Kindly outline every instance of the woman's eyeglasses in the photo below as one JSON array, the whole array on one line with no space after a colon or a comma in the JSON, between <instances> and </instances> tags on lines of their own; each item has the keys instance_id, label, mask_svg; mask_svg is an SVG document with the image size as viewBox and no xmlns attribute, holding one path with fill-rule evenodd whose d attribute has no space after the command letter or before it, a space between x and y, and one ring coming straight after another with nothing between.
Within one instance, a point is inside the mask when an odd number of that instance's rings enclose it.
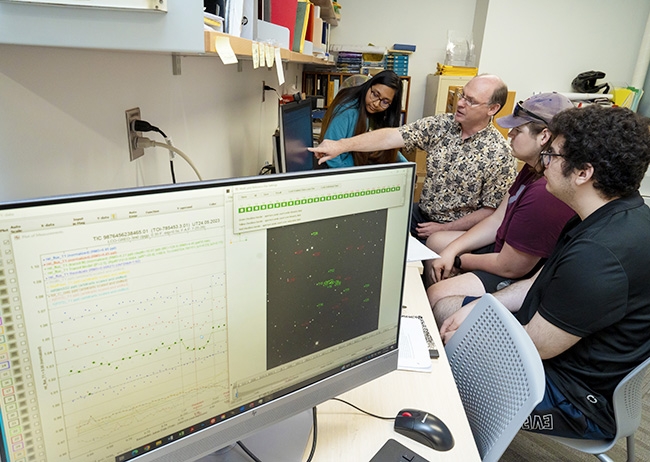
<instances>
[{"instance_id":1,"label":"woman's eyeglasses","mask_svg":"<svg viewBox=\"0 0 650 462\"><path fill-rule=\"evenodd\" d=\"M552 151L546 150L548 151L542 151L540 154L541 161L544 166L546 167L550 164L552 157L565 157L565 156L561 154L553 153Z\"/></svg>"},{"instance_id":2,"label":"woman's eyeglasses","mask_svg":"<svg viewBox=\"0 0 650 462\"><path fill-rule=\"evenodd\" d=\"M370 90L371 102L379 101L379 105L384 109L388 109L392 103L392 101L387 98L381 98L381 94L372 88Z\"/></svg>"},{"instance_id":3,"label":"woman's eyeglasses","mask_svg":"<svg viewBox=\"0 0 650 462\"><path fill-rule=\"evenodd\" d=\"M523 107L523 102L521 101L516 104L516 105L514 109L513 114L516 118L518 116L520 112L521 112L527 115L532 118L537 120L541 122L545 125L548 125L548 122L544 119L536 114L528 110Z\"/></svg>"}]
</instances>

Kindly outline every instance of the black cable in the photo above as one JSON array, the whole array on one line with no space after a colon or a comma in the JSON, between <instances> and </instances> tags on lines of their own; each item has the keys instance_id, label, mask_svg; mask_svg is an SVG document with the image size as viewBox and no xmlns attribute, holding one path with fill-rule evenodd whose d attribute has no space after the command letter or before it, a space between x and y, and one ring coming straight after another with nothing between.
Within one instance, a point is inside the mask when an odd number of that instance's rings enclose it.
<instances>
[{"instance_id":1,"label":"black cable","mask_svg":"<svg viewBox=\"0 0 650 462\"><path fill-rule=\"evenodd\" d=\"M313 406L312 411L312 419L313 423L312 436L312 446L308 458L306 462L311 462L315 453L317 442L317 408ZM255 462L261 462L261 460L256 457L241 441L237 441L237 445Z\"/></svg>"},{"instance_id":2,"label":"black cable","mask_svg":"<svg viewBox=\"0 0 650 462\"><path fill-rule=\"evenodd\" d=\"M172 159L170 159L170 168L172 180L173 185L174 184L176 184L175 172L174 167L174 163Z\"/></svg>"},{"instance_id":3,"label":"black cable","mask_svg":"<svg viewBox=\"0 0 650 462\"><path fill-rule=\"evenodd\" d=\"M134 131L145 132L154 131L160 134L165 140L169 144L171 144L165 133L159 128L150 124L150 123L144 120L133 120L132 123L132 127ZM175 172L174 167L173 159L170 158L170 169L172 181L173 184L176 184Z\"/></svg>"},{"instance_id":4,"label":"black cable","mask_svg":"<svg viewBox=\"0 0 650 462\"><path fill-rule=\"evenodd\" d=\"M237 441L237 445L239 445L242 450L255 462L262 462L240 441Z\"/></svg>"},{"instance_id":5,"label":"black cable","mask_svg":"<svg viewBox=\"0 0 650 462\"><path fill-rule=\"evenodd\" d=\"M277 95L280 101L281 99L282 101L282 97L278 91L274 88L267 85L263 85L265 86L263 87L265 91L274 91Z\"/></svg>"},{"instance_id":6,"label":"black cable","mask_svg":"<svg viewBox=\"0 0 650 462\"><path fill-rule=\"evenodd\" d=\"M338 401L352 407L357 410L365 414L379 419L386 420L395 420L395 417L387 417L379 416L364 410L356 406L355 405L344 400L339 398L332 398L332 400L337 401Z\"/></svg>"},{"instance_id":7,"label":"black cable","mask_svg":"<svg viewBox=\"0 0 650 462\"><path fill-rule=\"evenodd\" d=\"M311 462L315 453L317 442L317 408L314 406L312 409L313 426L312 431L313 435L312 442L312 446L307 462Z\"/></svg>"},{"instance_id":8,"label":"black cable","mask_svg":"<svg viewBox=\"0 0 650 462\"><path fill-rule=\"evenodd\" d=\"M147 132L154 131L162 135L166 140L167 138L166 134L162 130L157 127L152 125L148 122L143 120L133 120L132 123L132 127L134 131Z\"/></svg>"},{"instance_id":9,"label":"black cable","mask_svg":"<svg viewBox=\"0 0 650 462\"><path fill-rule=\"evenodd\" d=\"M275 168L273 164L267 164L263 166L258 173L258 175L273 174L275 173Z\"/></svg>"}]
</instances>

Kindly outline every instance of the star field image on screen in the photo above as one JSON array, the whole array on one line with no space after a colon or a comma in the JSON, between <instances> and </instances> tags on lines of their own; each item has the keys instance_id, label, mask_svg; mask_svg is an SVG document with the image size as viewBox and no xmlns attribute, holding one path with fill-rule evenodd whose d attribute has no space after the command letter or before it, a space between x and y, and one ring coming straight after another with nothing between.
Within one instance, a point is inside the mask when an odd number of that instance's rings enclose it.
<instances>
[{"instance_id":1,"label":"star field image on screen","mask_svg":"<svg viewBox=\"0 0 650 462\"><path fill-rule=\"evenodd\" d=\"M377 329L378 325L387 213L386 209L283 227L268 230L267 253L267 293L267 367L270 369L349 340Z\"/></svg>"}]
</instances>

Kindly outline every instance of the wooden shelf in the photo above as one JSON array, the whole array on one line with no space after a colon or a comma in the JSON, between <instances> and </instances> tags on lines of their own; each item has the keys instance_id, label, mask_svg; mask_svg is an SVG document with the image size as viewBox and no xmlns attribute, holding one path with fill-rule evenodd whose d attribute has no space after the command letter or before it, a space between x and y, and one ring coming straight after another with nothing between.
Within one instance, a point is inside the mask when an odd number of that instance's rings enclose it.
<instances>
[{"instance_id":1,"label":"wooden shelf","mask_svg":"<svg viewBox=\"0 0 650 462\"><path fill-rule=\"evenodd\" d=\"M331 0L310 0L313 4L321 8L320 18L332 26L337 26L341 17L340 14L335 12L333 5Z\"/></svg>"},{"instance_id":2,"label":"wooden shelf","mask_svg":"<svg viewBox=\"0 0 650 462\"><path fill-rule=\"evenodd\" d=\"M247 39L226 34L214 31L204 31L205 54L218 54L215 44L216 37L224 37L228 38L231 46L235 54L238 58L252 58L252 41ZM333 63L313 56L295 52L287 49L280 49L282 60L288 62L323 65L333 65Z\"/></svg>"}]
</instances>

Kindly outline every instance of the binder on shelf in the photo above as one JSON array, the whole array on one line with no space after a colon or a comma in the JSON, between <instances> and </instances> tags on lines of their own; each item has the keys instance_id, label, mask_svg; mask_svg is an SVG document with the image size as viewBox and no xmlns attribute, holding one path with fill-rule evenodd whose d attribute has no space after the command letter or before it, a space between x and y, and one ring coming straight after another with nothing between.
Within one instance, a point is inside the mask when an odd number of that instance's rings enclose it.
<instances>
[{"instance_id":1,"label":"binder on shelf","mask_svg":"<svg viewBox=\"0 0 650 462\"><path fill-rule=\"evenodd\" d=\"M334 80L330 80L328 81L327 92L327 106L329 106L332 102L334 98L335 94L334 85L335 87Z\"/></svg>"},{"instance_id":2,"label":"binder on shelf","mask_svg":"<svg viewBox=\"0 0 650 462\"><path fill-rule=\"evenodd\" d=\"M411 52L415 52L416 50L416 45L406 44L397 44L397 43L393 45L392 50L399 51Z\"/></svg>"},{"instance_id":3,"label":"binder on shelf","mask_svg":"<svg viewBox=\"0 0 650 462\"><path fill-rule=\"evenodd\" d=\"M293 45L295 27L296 25L296 17L298 4L297 0L270 0L271 8L271 23L288 28L289 30L289 46Z\"/></svg>"},{"instance_id":4,"label":"binder on shelf","mask_svg":"<svg viewBox=\"0 0 650 462\"><path fill-rule=\"evenodd\" d=\"M304 45L306 37L307 25L308 24L310 8L311 4L307 1L299 0L297 4L295 26L293 40L292 51L302 53L304 49Z\"/></svg>"}]
</instances>

